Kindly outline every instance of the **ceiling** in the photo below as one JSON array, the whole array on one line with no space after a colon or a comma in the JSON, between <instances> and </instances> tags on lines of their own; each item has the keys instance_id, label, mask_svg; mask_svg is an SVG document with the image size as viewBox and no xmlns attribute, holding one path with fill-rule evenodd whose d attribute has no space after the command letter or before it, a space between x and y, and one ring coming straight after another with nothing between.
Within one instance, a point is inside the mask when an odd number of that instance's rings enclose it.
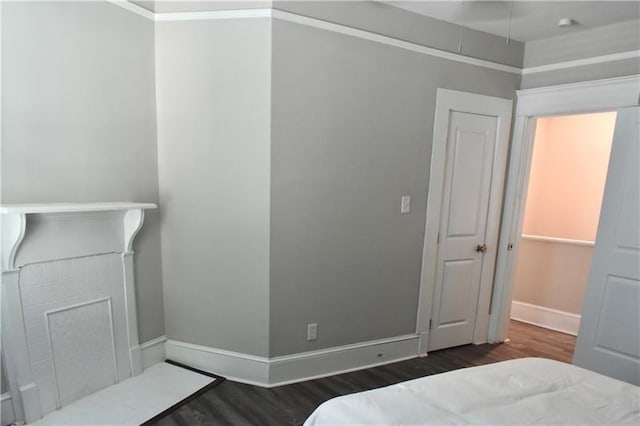
<instances>
[{"instance_id":1,"label":"ceiling","mask_svg":"<svg viewBox=\"0 0 640 426\"><path fill-rule=\"evenodd\" d=\"M512 6L511 39L525 42L547 38L615 23L640 19L640 0L629 1L507 1L449 0L451 1L385 1L387 4L417 13L478 30L506 37L509 25L509 10ZM556 25L561 18L571 18L578 23L570 27L561 28Z\"/></svg>"}]
</instances>

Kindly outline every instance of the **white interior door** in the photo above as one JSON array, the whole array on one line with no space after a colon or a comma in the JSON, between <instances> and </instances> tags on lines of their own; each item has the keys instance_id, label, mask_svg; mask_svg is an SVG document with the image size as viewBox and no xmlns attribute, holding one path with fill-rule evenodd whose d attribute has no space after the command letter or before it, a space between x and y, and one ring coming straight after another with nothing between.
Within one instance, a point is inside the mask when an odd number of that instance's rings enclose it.
<instances>
[{"instance_id":1,"label":"white interior door","mask_svg":"<svg viewBox=\"0 0 640 426\"><path fill-rule=\"evenodd\" d=\"M479 291L483 275L483 268L495 260L495 241L487 241L487 226L497 142L498 117L464 112L450 111L446 145L445 169L440 218L433 308L429 344L431 350L471 343L473 339L479 300ZM484 278L491 280L492 274L488 277Z\"/></svg>"},{"instance_id":2,"label":"white interior door","mask_svg":"<svg viewBox=\"0 0 640 426\"><path fill-rule=\"evenodd\" d=\"M597 236L574 357L575 364L640 386L640 161L639 151L640 139L640 107L619 109L616 125Z\"/></svg>"}]
</instances>

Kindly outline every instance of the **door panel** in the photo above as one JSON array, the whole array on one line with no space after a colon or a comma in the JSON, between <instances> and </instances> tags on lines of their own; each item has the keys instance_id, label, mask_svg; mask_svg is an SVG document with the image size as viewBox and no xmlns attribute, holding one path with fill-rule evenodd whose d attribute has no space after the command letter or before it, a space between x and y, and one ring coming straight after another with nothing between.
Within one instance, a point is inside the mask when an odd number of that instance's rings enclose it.
<instances>
[{"instance_id":1,"label":"door panel","mask_svg":"<svg viewBox=\"0 0 640 426\"><path fill-rule=\"evenodd\" d=\"M640 138L640 107L621 109L618 114L599 225L574 358L575 364L640 386L640 199L639 195L640 177L640 156L639 152Z\"/></svg>"},{"instance_id":2,"label":"door panel","mask_svg":"<svg viewBox=\"0 0 640 426\"><path fill-rule=\"evenodd\" d=\"M439 305L445 308L441 312L439 324L440 327L463 324L467 319L467 314L469 307L468 295L471 290L470 286L473 281L474 263L474 259L459 259L444 262L443 267L442 288L440 301Z\"/></svg>"},{"instance_id":3,"label":"door panel","mask_svg":"<svg viewBox=\"0 0 640 426\"><path fill-rule=\"evenodd\" d=\"M471 214L480 208L482 191L483 162L478 160L483 158L486 141L486 134L473 132L466 129L457 128L455 137L453 141L453 154L450 177L452 180L449 195L450 199L449 212L449 218L447 226L447 237L466 236L473 236L477 233L479 215ZM453 113L457 115L461 113Z\"/></svg>"},{"instance_id":4,"label":"door panel","mask_svg":"<svg viewBox=\"0 0 640 426\"><path fill-rule=\"evenodd\" d=\"M445 172L438 251L437 257L435 290L429 351L472 342L483 266L483 253L476 251L476 246L485 244L487 221L490 198L492 173L496 146L497 117L450 111L446 153Z\"/></svg>"}]
</instances>

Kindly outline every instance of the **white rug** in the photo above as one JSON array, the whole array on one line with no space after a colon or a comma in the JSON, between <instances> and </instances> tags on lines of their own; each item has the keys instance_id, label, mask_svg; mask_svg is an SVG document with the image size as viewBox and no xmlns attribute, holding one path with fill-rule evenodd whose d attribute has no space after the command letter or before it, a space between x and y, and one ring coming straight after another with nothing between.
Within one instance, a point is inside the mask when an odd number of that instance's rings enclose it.
<instances>
[{"instance_id":1,"label":"white rug","mask_svg":"<svg viewBox=\"0 0 640 426\"><path fill-rule=\"evenodd\" d=\"M141 375L128 379L87 396L47 415L38 421L31 424L41 425L139 425L152 418L211 383L217 379L163 362L146 369Z\"/></svg>"}]
</instances>

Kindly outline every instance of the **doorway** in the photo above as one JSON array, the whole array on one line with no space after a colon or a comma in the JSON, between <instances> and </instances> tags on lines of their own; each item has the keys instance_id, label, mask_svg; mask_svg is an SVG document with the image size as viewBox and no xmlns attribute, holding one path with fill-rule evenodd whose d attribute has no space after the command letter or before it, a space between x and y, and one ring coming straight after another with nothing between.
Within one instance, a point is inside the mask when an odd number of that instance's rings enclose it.
<instances>
[{"instance_id":1,"label":"doorway","mask_svg":"<svg viewBox=\"0 0 640 426\"><path fill-rule=\"evenodd\" d=\"M497 247L500 214L512 111L512 100L443 89L438 89L437 94L428 194L417 330L420 336L419 353L425 355L427 351L471 343L486 343L489 323L489 307Z\"/></svg>"},{"instance_id":2,"label":"doorway","mask_svg":"<svg viewBox=\"0 0 640 426\"><path fill-rule=\"evenodd\" d=\"M607 174L616 119L616 111L596 113L536 118L531 165L526 192L522 231L517 242L519 250L515 263L513 278L513 294L511 306L511 319L574 336L578 333L582 307L589 274ZM509 331L510 336L517 332L515 328Z\"/></svg>"},{"instance_id":3,"label":"doorway","mask_svg":"<svg viewBox=\"0 0 640 426\"><path fill-rule=\"evenodd\" d=\"M489 343L498 343L506 340L510 317L513 287L512 281L522 228L525 196L533 148L533 140L536 118L567 114L577 114L601 111L618 111L616 135L621 122L621 137L628 137L627 122L632 118L626 116L624 121L619 120L621 108L633 107L638 104L638 76L629 76L516 91L517 101L512 142L510 148L509 163L501 223L494 285L492 293L488 337ZM616 145L614 141L611 162L617 165L609 171L622 167L613 156ZM588 311L582 311L581 328L587 323ZM622 138L621 151L626 149L627 144ZM629 153L623 152L619 157L626 158ZM588 290L584 302L588 300ZM594 267L596 257L594 252Z\"/></svg>"}]
</instances>

